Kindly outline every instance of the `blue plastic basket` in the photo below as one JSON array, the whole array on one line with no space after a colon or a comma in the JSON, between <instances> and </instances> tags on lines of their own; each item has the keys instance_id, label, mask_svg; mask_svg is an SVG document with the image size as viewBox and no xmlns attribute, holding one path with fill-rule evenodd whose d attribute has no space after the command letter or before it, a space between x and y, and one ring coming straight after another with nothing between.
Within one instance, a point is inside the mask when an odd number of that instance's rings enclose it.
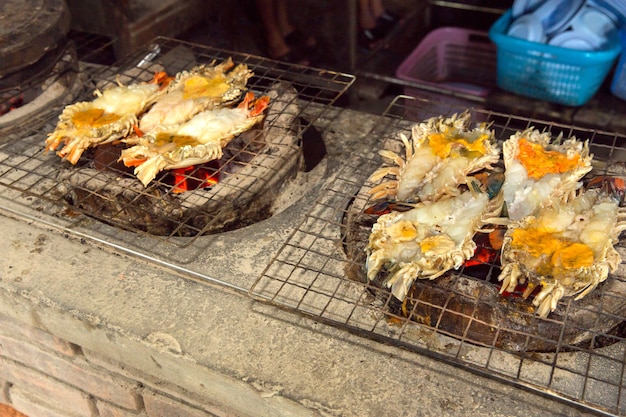
<instances>
[{"instance_id":1,"label":"blue plastic basket","mask_svg":"<svg viewBox=\"0 0 626 417\"><path fill-rule=\"evenodd\" d=\"M602 84L620 53L621 49L618 37L611 38L600 51L581 51L528 41L505 35L511 22L511 10L509 10L494 23L489 31L489 37L497 46L497 86L503 89L524 96L572 106L584 105L596 92Z\"/></svg>"},{"instance_id":2,"label":"blue plastic basket","mask_svg":"<svg viewBox=\"0 0 626 417\"><path fill-rule=\"evenodd\" d=\"M612 81L611 88L611 92L616 96L626 101L626 53L623 52L616 67L615 73ZM620 38L623 48L626 49L626 28L622 28L620 31Z\"/></svg>"}]
</instances>

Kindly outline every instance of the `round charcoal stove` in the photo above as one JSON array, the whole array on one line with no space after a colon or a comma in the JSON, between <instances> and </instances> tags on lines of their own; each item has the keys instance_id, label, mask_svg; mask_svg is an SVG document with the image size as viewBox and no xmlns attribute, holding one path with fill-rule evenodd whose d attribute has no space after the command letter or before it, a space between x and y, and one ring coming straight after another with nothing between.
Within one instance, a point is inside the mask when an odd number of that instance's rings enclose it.
<instances>
[{"instance_id":1,"label":"round charcoal stove","mask_svg":"<svg viewBox=\"0 0 626 417\"><path fill-rule=\"evenodd\" d=\"M610 279L599 285L597 289L579 301L565 300L544 320L535 315L531 296L527 299L522 298L523 287L510 294L500 295L500 284L497 279L500 272L498 253L489 246L485 234L478 234L475 238L478 253L483 253L485 260L476 262L457 271L451 271L434 280L416 280L403 302L390 295L383 283L388 272L384 270L370 283L372 296L385 300L391 314L437 329L446 334L478 345L491 346L516 351L554 352L559 344L569 345L569 349L581 346L597 348L614 342L623 336L622 316L626 313L626 282L620 279ZM347 208L344 222L347 232L343 248L351 261L346 270L348 278L361 282L366 282L365 251L371 229L378 216L373 214L366 214L367 207L358 205L358 201L367 201L368 187L364 187L362 198L358 198ZM599 321L598 308L612 314ZM615 335L616 339L606 338L595 338L596 334Z\"/></svg>"},{"instance_id":2,"label":"round charcoal stove","mask_svg":"<svg viewBox=\"0 0 626 417\"><path fill-rule=\"evenodd\" d=\"M447 335L481 346L493 346L512 351L550 352L577 349L582 346L596 348L618 341L623 335L623 318L626 313L626 282L621 275L621 268L580 301L567 296L560 301L556 309L544 319L537 316L532 301L540 287L524 298L524 286L519 285L513 293L500 294L501 283L497 280L500 272L499 252L491 247L488 234L477 233L474 239L477 246L474 256L458 270L452 270L433 280L417 278L411 287L405 300L401 301L392 296L384 284L389 272L384 269L368 285L373 296L384 301L390 314L436 329ZM366 248L371 230L378 217L374 209L380 206L369 196L373 184L366 180L346 209L343 222L346 229L343 248L350 262L345 270L349 278L359 282L367 283L366 258ZM596 169L588 174L588 178L607 174L605 164L597 158ZM385 149L402 149L398 136L388 135ZM513 130L498 137L502 137L512 134ZM592 147L600 156L600 149ZM618 163L611 166L617 170Z\"/></svg>"},{"instance_id":3,"label":"round charcoal stove","mask_svg":"<svg viewBox=\"0 0 626 417\"><path fill-rule=\"evenodd\" d=\"M73 102L92 101L94 88L103 91L117 84L127 85L150 81L158 71L172 75L203 65L211 65L231 59L237 65L245 65L253 74L245 87L257 97L268 96L270 100L262 121L248 131L233 137L224 148L221 159L185 168L161 171L145 187L132 171L119 162L120 153L128 145L118 142L88 148L74 166L50 152L44 155L45 165L56 185L49 192L48 198L68 204L66 215L72 217L79 213L133 233L146 234L161 241L177 241L176 246L191 246L196 237L236 230L269 218L284 209L291 197L285 197L285 190L295 194L292 181L300 172L310 170L324 157L325 149L321 136L316 135L312 122L349 84L353 78L330 72L324 74L302 67L287 73L284 65L265 59L164 38L156 38L153 42L111 67L104 67L92 75L93 87ZM49 118L47 132L51 132L57 123L60 109L55 117ZM315 113L308 115L304 110L312 105L317 106Z\"/></svg>"},{"instance_id":4,"label":"round charcoal stove","mask_svg":"<svg viewBox=\"0 0 626 417\"><path fill-rule=\"evenodd\" d=\"M3 184L16 193L15 199L31 206L35 200L41 213L50 214L64 228L89 226L86 235L102 234L103 239L134 252L143 250L153 256L155 249L161 257L167 252L178 261L183 247L193 252L207 241L195 238L242 228L269 218L283 211L306 193L311 183L321 180L317 169L310 173L325 156L325 146L313 123L324 114L353 81L353 76L293 66L263 58L160 37L112 66L89 64L88 81L77 96L63 105L51 106L34 127L34 117L18 129L2 136L0 178ZM149 82L158 71L170 74L232 59L235 65L244 64L253 73L245 88L256 97L269 96L263 119L249 130L232 138L222 150L221 159L185 168L162 171L145 186L132 171L119 162L120 151L128 146L121 141L88 148L74 165L51 151L45 152L47 138L58 126L60 115L67 104L92 101L94 90L103 91L112 86Z\"/></svg>"},{"instance_id":5,"label":"round charcoal stove","mask_svg":"<svg viewBox=\"0 0 626 417\"><path fill-rule=\"evenodd\" d=\"M58 104L64 104L75 98L83 84L78 71L78 62L74 44L68 41L70 22L69 10L64 0L5 0L0 5L0 133L9 133L17 129L34 129L44 124L46 115Z\"/></svg>"},{"instance_id":6,"label":"round charcoal stove","mask_svg":"<svg viewBox=\"0 0 626 417\"><path fill-rule=\"evenodd\" d=\"M68 203L85 214L127 230L145 232L160 236L192 237L237 229L265 219L273 214L271 209L284 183L295 176L302 161L302 152L297 132L299 128L297 94L289 83L277 83L265 92L271 99L263 124L235 137L225 148L221 159L183 169L164 171L146 187L133 175L132 171L118 161L122 145L103 145L87 151L76 166L58 160L60 189Z\"/></svg>"},{"instance_id":7,"label":"round charcoal stove","mask_svg":"<svg viewBox=\"0 0 626 417\"><path fill-rule=\"evenodd\" d=\"M626 282L623 263L590 293L580 300L567 297L560 300L556 309L544 318L538 316L532 303L533 294L524 300L524 288L519 285L512 294L500 294L500 264L497 251L488 243L489 234L476 234L477 250L474 257L457 270L452 270L433 280L415 280L403 302L395 298L385 284L388 271L382 270L369 282L366 273L366 249L373 224L385 207L368 192L376 185L367 179L383 162L378 149L404 150L399 133L410 135L414 123L441 116L439 103L399 95L366 135L377 142L361 148L361 152L346 159L284 247L251 288L250 293L257 298L290 308L355 333L398 346L527 388L586 406L623 415L623 403L618 402L623 387L624 363L624 343L626 339ZM625 141L623 136L554 122L523 118L482 109L451 107L448 116L469 110L473 120L488 121L498 140L504 140L515 133L531 127L557 135L587 139L594 158L592 176L624 176ZM623 238L613 246L624 260L626 252ZM599 393L590 394L596 386Z\"/></svg>"},{"instance_id":8,"label":"round charcoal stove","mask_svg":"<svg viewBox=\"0 0 626 417\"><path fill-rule=\"evenodd\" d=\"M54 51L57 46L64 41L65 37L69 30L70 22L70 12L64 0L4 0L0 6L0 14L2 21L0 28L0 55L2 59L0 63L0 76L3 80L10 75L33 65L44 65L48 59L47 54Z\"/></svg>"}]
</instances>

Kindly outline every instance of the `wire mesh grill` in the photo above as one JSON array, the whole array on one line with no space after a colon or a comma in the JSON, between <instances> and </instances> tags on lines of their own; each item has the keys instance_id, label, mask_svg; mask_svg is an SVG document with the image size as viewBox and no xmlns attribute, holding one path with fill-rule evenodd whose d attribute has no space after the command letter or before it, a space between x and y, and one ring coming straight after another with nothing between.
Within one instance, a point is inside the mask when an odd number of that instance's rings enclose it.
<instances>
[{"instance_id":1,"label":"wire mesh grill","mask_svg":"<svg viewBox=\"0 0 626 417\"><path fill-rule=\"evenodd\" d=\"M363 252L372 220L362 211L373 204L367 192L371 186L366 178L383 163L377 152L385 141L399 141L398 132L409 134L413 122L444 114L458 113L466 109L400 95L389 107L369 135L381 139L378 148L354 154L328 184L309 212L250 290L253 297L294 310L373 339L401 346L503 381L551 396L601 414L626 414L626 401L624 397L626 344L624 340L624 265L595 290L592 301L563 299L557 313L540 320L532 310L512 307L521 300L500 296L497 281L499 264L487 263L454 271L433 281L416 281L404 304L391 296L388 290L365 278ZM490 122L500 140L528 127L589 140L598 173L611 175L622 174L626 145L625 136L477 109L471 109L473 120ZM622 256L626 255L623 240L615 247Z\"/></svg>"},{"instance_id":2,"label":"wire mesh grill","mask_svg":"<svg viewBox=\"0 0 626 417\"><path fill-rule=\"evenodd\" d=\"M134 175L117 162L119 151L115 146L104 146L84 153L79 163L73 166L52 153L44 154L45 138L55 128L62 106L58 105L44 115L35 115L42 123L21 126L19 132L12 132L0 138L0 184L6 188L3 197L51 216L54 223L65 228L80 227L94 218L114 229L96 226L108 242L119 242L126 248L132 240L132 250L155 251L166 256L163 246L188 247L199 236L236 227L222 219L216 220L217 212L226 216L248 205L249 200L267 194L257 184L266 183L269 188L290 171L299 169L301 136L352 84L353 76L273 61L260 57L223 50L167 38L156 38L151 44L112 66L92 65L83 93L73 101L90 101L94 90L116 82L125 84L150 80L156 70L165 70L169 74L232 58L235 64L246 64L254 74L246 86L258 96L279 89L276 102L282 101L282 110L271 119L268 115L262 130L256 129L232 141L225 150L220 164L207 163L199 174L198 169L174 176L170 174L158 178L145 188ZM176 188L182 183L200 185L197 190L182 193ZM255 211L263 213L268 203L264 201ZM280 124L286 114L292 124ZM123 239L120 230L131 233ZM210 181L219 178L217 185ZM245 219L238 226L246 226ZM210 194L206 190L219 190Z\"/></svg>"},{"instance_id":3,"label":"wire mesh grill","mask_svg":"<svg viewBox=\"0 0 626 417\"><path fill-rule=\"evenodd\" d=\"M111 39L98 35L75 31L70 31L66 39L61 42L54 48L46 52L39 61L21 70L4 76L0 81L0 132L8 132L23 124L27 124L31 128L39 128L56 110L56 106L66 104L77 98L84 90L84 82L89 72L91 64L111 64L114 60Z\"/></svg>"},{"instance_id":4,"label":"wire mesh grill","mask_svg":"<svg viewBox=\"0 0 626 417\"><path fill-rule=\"evenodd\" d=\"M84 63L106 65L111 65L116 61L113 46L114 40L107 36L98 34L74 30L70 30L68 34L68 38L75 46L77 57L80 63Z\"/></svg>"},{"instance_id":5,"label":"wire mesh grill","mask_svg":"<svg viewBox=\"0 0 626 417\"><path fill-rule=\"evenodd\" d=\"M39 128L50 112L50 108L60 103L64 103L80 94L82 85L78 71L78 63L74 44L70 42L61 45L46 54L37 64L7 76L0 81L0 132L8 132L27 121L30 126ZM37 117L29 118L30 108L36 108Z\"/></svg>"}]
</instances>

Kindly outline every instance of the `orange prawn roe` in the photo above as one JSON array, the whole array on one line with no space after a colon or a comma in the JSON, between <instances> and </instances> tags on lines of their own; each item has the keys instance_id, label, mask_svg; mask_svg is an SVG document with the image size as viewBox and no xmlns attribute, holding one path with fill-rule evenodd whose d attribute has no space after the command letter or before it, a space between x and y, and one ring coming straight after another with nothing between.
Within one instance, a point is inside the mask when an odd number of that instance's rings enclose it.
<instances>
[{"instance_id":1,"label":"orange prawn roe","mask_svg":"<svg viewBox=\"0 0 626 417\"><path fill-rule=\"evenodd\" d=\"M460 135L456 136L452 135L448 132L444 132L442 133L435 133L428 136L429 144L434 153L441 158L446 158L457 155L464 156L473 153L477 153L481 155L486 153L485 142L488 138L487 134L482 135L470 142L467 138Z\"/></svg>"},{"instance_id":2,"label":"orange prawn roe","mask_svg":"<svg viewBox=\"0 0 626 417\"><path fill-rule=\"evenodd\" d=\"M594 262L594 254L592 249L587 245L561 238L546 230L538 228L532 228L528 229L515 229L512 234L511 249L527 253L534 259L540 259L541 261L536 272L543 275L559 275L559 271L575 269L585 267L590 267Z\"/></svg>"},{"instance_id":3,"label":"orange prawn roe","mask_svg":"<svg viewBox=\"0 0 626 417\"><path fill-rule=\"evenodd\" d=\"M85 127L97 127L106 125L115 122L120 119L120 115L109 113L105 113L104 109L95 108L91 109L77 112L73 115L71 119L73 124L78 128Z\"/></svg>"},{"instance_id":4,"label":"orange prawn roe","mask_svg":"<svg viewBox=\"0 0 626 417\"><path fill-rule=\"evenodd\" d=\"M228 91L230 87L223 75L218 75L210 79L200 76L192 77L184 82L183 93L184 100L205 97L219 97Z\"/></svg>"},{"instance_id":5,"label":"orange prawn roe","mask_svg":"<svg viewBox=\"0 0 626 417\"><path fill-rule=\"evenodd\" d=\"M570 158L566 155L557 151L547 151L539 144L532 143L522 137L518 142L519 150L517 156L518 159L526 169L529 176L534 179L538 179L550 173L562 173L567 172L580 165L580 155L576 154Z\"/></svg>"}]
</instances>

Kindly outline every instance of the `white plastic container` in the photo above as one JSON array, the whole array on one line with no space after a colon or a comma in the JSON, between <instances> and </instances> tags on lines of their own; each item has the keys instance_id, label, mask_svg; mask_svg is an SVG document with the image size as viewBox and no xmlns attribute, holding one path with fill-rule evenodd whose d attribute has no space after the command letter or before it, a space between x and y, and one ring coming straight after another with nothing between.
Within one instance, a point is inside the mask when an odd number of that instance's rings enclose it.
<instances>
[{"instance_id":1,"label":"white plastic container","mask_svg":"<svg viewBox=\"0 0 626 417\"><path fill-rule=\"evenodd\" d=\"M535 16L534 14L530 13L517 18L513 21L508 30L507 35L513 37L529 41L542 43L546 41L546 37L543 26L540 19Z\"/></svg>"},{"instance_id":2,"label":"white plastic container","mask_svg":"<svg viewBox=\"0 0 626 417\"><path fill-rule=\"evenodd\" d=\"M584 38L592 43L594 48L600 48L607 40L611 33L617 30L617 22L612 19L609 15L602 10L588 6L584 6L572 20L571 27L573 31L581 34Z\"/></svg>"}]
</instances>

